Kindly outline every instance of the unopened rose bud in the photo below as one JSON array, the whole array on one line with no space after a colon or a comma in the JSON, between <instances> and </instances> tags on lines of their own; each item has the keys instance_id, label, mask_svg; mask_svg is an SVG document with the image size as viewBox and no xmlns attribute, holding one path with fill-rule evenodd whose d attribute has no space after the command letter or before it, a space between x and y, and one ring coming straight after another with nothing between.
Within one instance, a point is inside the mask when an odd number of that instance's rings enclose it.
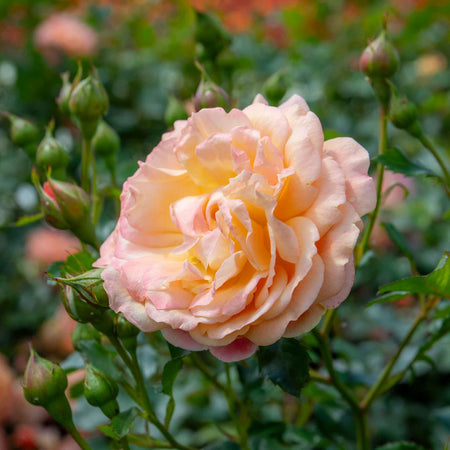
<instances>
[{"instance_id":1,"label":"unopened rose bud","mask_svg":"<svg viewBox=\"0 0 450 450\"><path fill-rule=\"evenodd\" d=\"M80 344L85 341L93 341L100 342L101 337L99 332L94 328L90 325L86 323L78 323L76 328L71 337L72 341L73 347L78 351L82 350L82 346Z\"/></svg>"},{"instance_id":2,"label":"unopened rose bud","mask_svg":"<svg viewBox=\"0 0 450 450\"><path fill-rule=\"evenodd\" d=\"M52 136L53 126L51 123L46 130L46 135L39 145L36 154L36 162L41 168L46 169L51 166L53 176L57 176L63 174L70 161L70 159L67 150Z\"/></svg>"},{"instance_id":3,"label":"unopened rose bud","mask_svg":"<svg viewBox=\"0 0 450 450\"><path fill-rule=\"evenodd\" d=\"M117 154L120 149L120 139L115 130L102 120L99 123L95 134L92 141L92 148L95 154L99 155L103 159L108 170L113 173L115 172Z\"/></svg>"},{"instance_id":4,"label":"unopened rose bud","mask_svg":"<svg viewBox=\"0 0 450 450\"><path fill-rule=\"evenodd\" d=\"M70 73L66 72L61 74L62 82L62 87L56 101L61 112L66 115L70 115L70 111L69 102L72 89L72 84L69 79Z\"/></svg>"},{"instance_id":5,"label":"unopened rose bud","mask_svg":"<svg viewBox=\"0 0 450 450\"><path fill-rule=\"evenodd\" d=\"M419 137L422 133L418 120L418 113L416 105L410 101L406 97L400 98L395 92L392 94L390 106L389 118L396 127L407 131L415 137Z\"/></svg>"},{"instance_id":6,"label":"unopened rose bud","mask_svg":"<svg viewBox=\"0 0 450 450\"><path fill-rule=\"evenodd\" d=\"M119 406L116 399L118 392L118 386L111 378L99 370L88 364L86 367L87 372L84 384L84 394L88 403L93 406L100 407L103 413L109 418L111 418L117 415L119 411Z\"/></svg>"},{"instance_id":7,"label":"unopened rose bud","mask_svg":"<svg viewBox=\"0 0 450 450\"><path fill-rule=\"evenodd\" d=\"M387 32L384 28L378 37L366 47L361 56L360 61L360 69L370 78L389 78L398 70L399 64L399 59L397 51L388 38Z\"/></svg>"},{"instance_id":8,"label":"unopened rose bud","mask_svg":"<svg viewBox=\"0 0 450 450\"><path fill-rule=\"evenodd\" d=\"M29 121L12 114L5 112L4 115L10 122L10 136L12 143L26 151L30 158L34 159L36 152L37 145L39 141L40 133L37 127Z\"/></svg>"},{"instance_id":9,"label":"unopened rose bud","mask_svg":"<svg viewBox=\"0 0 450 450\"><path fill-rule=\"evenodd\" d=\"M207 108L220 107L226 109L229 102L229 96L223 89L212 82L207 80L202 80L199 85L197 89L196 93L194 97L194 107L196 112L203 108Z\"/></svg>"},{"instance_id":10,"label":"unopened rose bud","mask_svg":"<svg viewBox=\"0 0 450 450\"><path fill-rule=\"evenodd\" d=\"M173 125L175 121L180 120L184 120L188 118L188 115L184 106L182 102L175 97L170 95L168 104L165 113L165 117L164 117L166 125L169 127Z\"/></svg>"},{"instance_id":11,"label":"unopened rose bud","mask_svg":"<svg viewBox=\"0 0 450 450\"><path fill-rule=\"evenodd\" d=\"M278 105L281 100L285 94L288 87L285 73L281 72L277 72L268 78L264 84L263 89L264 94L270 104L274 105Z\"/></svg>"},{"instance_id":12,"label":"unopened rose bud","mask_svg":"<svg viewBox=\"0 0 450 450\"><path fill-rule=\"evenodd\" d=\"M47 220L45 203L49 204L52 208L56 207L60 214L57 219L57 224L54 223L54 217L50 217L49 223L57 228L68 229L74 233L80 240L96 247L97 245L94 228L89 218L89 197L82 188L70 183L50 179L44 185L43 193L42 195L44 208L44 215Z\"/></svg>"},{"instance_id":13,"label":"unopened rose bud","mask_svg":"<svg viewBox=\"0 0 450 450\"><path fill-rule=\"evenodd\" d=\"M66 375L63 369L58 365L46 359L41 357L32 349L30 355L24 375L23 387L25 398L31 403L35 405L44 406L56 397L63 395L68 384Z\"/></svg>"},{"instance_id":14,"label":"unopened rose bud","mask_svg":"<svg viewBox=\"0 0 450 450\"><path fill-rule=\"evenodd\" d=\"M99 120L105 115L109 104L107 94L103 86L97 76L92 74L80 82L73 90L70 96L69 105L71 114L79 121L83 135L87 139L92 139L95 134Z\"/></svg>"},{"instance_id":15,"label":"unopened rose bud","mask_svg":"<svg viewBox=\"0 0 450 450\"><path fill-rule=\"evenodd\" d=\"M73 429L72 412L65 394L65 390L68 384L67 377L63 369L58 365L41 357L31 349L31 352L24 376L23 385L24 397L32 404L44 407L51 416L62 425L68 429Z\"/></svg>"},{"instance_id":16,"label":"unopened rose bud","mask_svg":"<svg viewBox=\"0 0 450 450\"><path fill-rule=\"evenodd\" d=\"M137 346L137 337L140 331L138 328L125 319L122 314L117 315L116 328L116 334L121 340L123 344L128 351L133 354L136 350Z\"/></svg>"}]
</instances>

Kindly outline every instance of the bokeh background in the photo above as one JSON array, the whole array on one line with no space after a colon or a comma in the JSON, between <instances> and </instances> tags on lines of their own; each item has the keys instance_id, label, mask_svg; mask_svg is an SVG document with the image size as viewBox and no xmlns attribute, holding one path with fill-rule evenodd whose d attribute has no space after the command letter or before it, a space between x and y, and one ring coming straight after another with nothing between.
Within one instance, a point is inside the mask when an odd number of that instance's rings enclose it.
<instances>
[{"instance_id":1,"label":"bokeh background","mask_svg":"<svg viewBox=\"0 0 450 450\"><path fill-rule=\"evenodd\" d=\"M118 131L122 143L117 174L120 183L130 176L174 121L193 109L193 98L202 75L193 61L200 60L215 82L231 95L234 106L246 106L261 91L273 105L295 93L302 95L322 121L326 137L353 136L374 156L377 148L378 108L373 92L358 67L359 54L380 29L386 14L389 33L400 54L401 68L394 78L401 91L418 104L423 128L444 157L450 157L450 4L443 0L318 0L189 0L100 0L96 1L2 0L0 4L0 109L31 119L43 129L53 117L56 123L55 136L71 154L70 176L79 177L80 143L75 126L59 112L55 100L61 88L60 74L68 71L74 77L79 59L86 69L93 62L110 97L110 107L105 120ZM7 120L0 121L0 253L3 257L0 272L0 449L67 449L76 447L40 408L28 406L21 398L20 379L28 354L28 342L32 341L37 350L56 361L66 360L66 368L81 368L69 336L75 325L62 309L56 288L46 282L45 269L78 250L80 244L66 233L50 229L40 221L17 227L18 219L39 213L38 197L30 180L32 163L27 154L10 143ZM405 331L417 307L413 299L365 308L381 284L409 275L409 262L398 252L381 226L375 227L372 248L358 274L353 295L340 308L333 349L339 369L357 384L370 383ZM396 439L411 439L427 449L443 449L450 435L450 339L445 339L434 349L433 364L420 363L391 394L376 404L371 419L377 445ZM291 428L280 428L280 403L288 417L290 400L279 391L253 379L254 366L245 367L248 383L246 395L252 395L261 432L253 443L254 448L351 449L353 432L350 414L342 409L337 393L311 384L302 393L300 416L288 418ZM392 223L407 237L421 274L430 272L450 245L448 201L434 180L423 176L412 178L389 173L385 187L397 182L406 185L409 195L400 186L391 190L382 213L382 220ZM183 377L177 387L177 408L174 427L199 448L222 438L214 423L226 425L226 406L199 377ZM77 422L98 449L110 448L96 428L104 420L84 400L74 401ZM414 139L389 126L389 143L416 161L438 172L434 161ZM144 358L147 377L154 379L155 401L158 405L158 374L162 361L148 346ZM220 39L204 37L198 24L211 19L224 28ZM114 214L104 214L99 232L104 239L114 226ZM72 375L73 397L84 375L76 369ZM104 166L100 171L100 187L110 182ZM276 447L274 439L282 435L286 446ZM413 341L409 355L415 353Z\"/></svg>"}]
</instances>

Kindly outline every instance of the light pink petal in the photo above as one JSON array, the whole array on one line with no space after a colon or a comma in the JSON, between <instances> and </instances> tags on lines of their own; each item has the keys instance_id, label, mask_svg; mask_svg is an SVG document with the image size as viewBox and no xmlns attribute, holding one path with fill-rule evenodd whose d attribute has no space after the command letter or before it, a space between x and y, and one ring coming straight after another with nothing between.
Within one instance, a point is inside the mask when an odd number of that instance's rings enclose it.
<instances>
[{"instance_id":1,"label":"light pink petal","mask_svg":"<svg viewBox=\"0 0 450 450\"><path fill-rule=\"evenodd\" d=\"M246 359L255 353L258 348L256 345L249 340L245 338L240 338L227 345L218 347L210 347L209 349L213 356L225 362L229 363Z\"/></svg>"},{"instance_id":2,"label":"light pink petal","mask_svg":"<svg viewBox=\"0 0 450 450\"><path fill-rule=\"evenodd\" d=\"M205 345L199 343L193 339L188 332L179 329L163 328L161 332L164 338L171 344L175 346L186 350L193 351L199 351L206 350L208 347Z\"/></svg>"},{"instance_id":3,"label":"light pink petal","mask_svg":"<svg viewBox=\"0 0 450 450\"><path fill-rule=\"evenodd\" d=\"M255 97L252 103L253 104L258 103L266 105L268 105L268 103L264 96L259 93L255 96Z\"/></svg>"},{"instance_id":4,"label":"light pink petal","mask_svg":"<svg viewBox=\"0 0 450 450\"><path fill-rule=\"evenodd\" d=\"M114 255L115 248L117 241L119 231L117 226L112 233L108 237L100 247L100 257L97 261L93 263L93 267L107 267L110 263Z\"/></svg>"},{"instance_id":5,"label":"light pink petal","mask_svg":"<svg viewBox=\"0 0 450 450\"><path fill-rule=\"evenodd\" d=\"M342 208L342 218L340 222L333 226L321 240L317 243L318 251L325 265L325 274L323 286L318 296L318 302L322 303L340 293L344 289L344 285L350 281L346 275L346 270L348 270L348 263L352 261L354 247L360 231L359 226L360 218L351 205L347 203Z\"/></svg>"},{"instance_id":6,"label":"light pink petal","mask_svg":"<svg viewBox=\"0 0 450 450\"><path fill-rule=\"evenodd\" d=\"M319 192L314 202L304 215L313 221L322 236L325 234L333 224L340 220L342 213L338 207L346 202L345 187L345 179L341 168L338 163L331 158L324 158L322 162L322 174L316 184Z\"/></svg>"},{"instance_id":7,"label":"light pink petal","mask_svg":"<svg viewBox=\"0 0 450 450\"><path fill-rule=\"evenodd\" d=\"M144 305L138 302L133 299L120 281L120 273L110 265L102 273L102 278L104 281L104 288L108 295L111 308L116 312L122 312L127 320L144 332L150 332L158 330L164 327L164 324L155 322L146 313Z\"/></svg>"},{"instance_id":8,"label":"light pink petal","mask_svg":"<svg viewBox=\"0 0 450 450\"><path fill-rule=\"evenodd\" d=\"M305 114L309 111L309 108L307 102L300 96L296 94L294 95L293 95L286 101L279 106L279 108L286 116L288 110L292 110L294 108L301 111Z\"/></svg>"},{"instance_id":9,"label":"light pink petal","mask_svg":"<svg viewBox=\"0 0 450 450\"><path fill-rule=\"evenodd\" d=\"M200 236L205 234L209 229L209 227L205 217L205 212L206 202L208 199L208 195L201 195L197 196L187 196L180 199L170 205L170 213L173 221L176 226L184 235L191 236Z\"/></svg>"},{"instance_id":10,"label":"light pink petal","mask_svg":"<svg viewBox=\"0 0 450 450\"><path fill-rule=\"evenodd\" d=\"M373 210L376 202L376 188L373 180L368 174L368 170L370 162L368 152L359 144L353 139L346 137L339 137L325 142L324 147L325 152L336 160L343 170L346 180L346 192L347 198L359 215L363 215Z\"/></svg>"},{"instance_id":11,"label":"light pink petal","mask_svg":"<svg viewBox=\"0 0 450 450\"><path fill-rule=\"evenodd\" d=\"M274 145L279 149L283 149L289 136L290 136L291 130L288 122L282 113L278 108L269 106L259 103L255 103L244 109L245 115L250 119L252 126L261 132L261 136L268 136Z\"/></svg>"},{"instance_id":12,"label":"light pink petal","mask_svg":"<svg viewBox=\"0 0 450 450\"><path fill-rule=\"evenodd\" d=\"M203 109L198 112L193 114L190 119L197 129L198 129L205 139L216 133L228 133L234 128L240 126L252 126L246 115L241 110L233 109L228 113L221 108L209 108L207 109Z\"/></svg>"}]
</instances>

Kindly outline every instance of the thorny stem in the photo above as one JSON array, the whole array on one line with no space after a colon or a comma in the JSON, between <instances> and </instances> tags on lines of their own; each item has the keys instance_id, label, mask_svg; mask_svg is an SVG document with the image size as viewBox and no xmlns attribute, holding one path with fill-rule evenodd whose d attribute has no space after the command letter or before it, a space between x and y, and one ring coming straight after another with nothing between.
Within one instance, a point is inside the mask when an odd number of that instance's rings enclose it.
<instances>
[{"instance_id":1,"label":"thorny stem","mask_svg":"<svg viewBox=\"0 0 450 450\"><path fill-rule=\"evenodd\" d=\"M377 194L375 207L369 218L369 221L366 228L361 242L357 249L355 257L355 265L357 266L367 249L370 237L374 226L378 216L382 200L382 187L384 172L384 165L378 162L377 167L377 181L376 194ZM387 145L387 118L385 109L382 105L380 108L380 129L379 148L378 155L382 155L386 151Z\"/></svg>"}]
</instances>

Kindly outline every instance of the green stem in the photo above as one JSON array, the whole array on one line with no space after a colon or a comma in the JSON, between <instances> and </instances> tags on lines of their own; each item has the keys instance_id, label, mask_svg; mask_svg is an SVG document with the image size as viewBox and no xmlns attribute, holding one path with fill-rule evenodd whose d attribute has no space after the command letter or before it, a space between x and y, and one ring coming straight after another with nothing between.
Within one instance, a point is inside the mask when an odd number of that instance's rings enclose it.
<instances>
[{"instance_id":1,"label":"green stem","mask_svg":"<svg viewBox=\"0 0 450 450\"><path fill-rule=\"evenodd\" d=\"M377 183L376 192L377 196L375 208L371 214L361 242L357 249L355 259L355 265L357 266L367 249L370 237L374 226L378 216L382 200L382 188L384 172L384 165L378 162L377 167ZM385 108L381 106L380 109L380 120L379 143L378 155L382 155L387 149L387 118Z\"/></svg>"},{"instance_id":2,"label":"green stem","mask_svg":"<svg viewBox=\"0 0 450 450\"><path fill-rule=\"evenodd\" d=\"M347 402L352 410L355 419L357 443L358 450L370 450L370 440L367 419L363 410L361 409L357 400L351 391L339 377L334 367L333 360L329 346L327 337L323 335L318 329L313 329L312 332L318 343L323 360L330 376L331 382L341 395L343 399Z\"/></svg>"},{"instance_id":3,"label":"green stem","mask_svg":"<svg viewBox=\"0 0 450 450\"><path fill-rule=\"evenodd\" d=\"M81 187L89 196L90 192L90 179L89 175L91 163L91 141L83 138L82 143L82 147L81 170Z\"/></svg>"},{"instance_id":4,"label":"green stem","mask_svg":"<svg viewBox=\"0 0 450 450\"><path fill-rule=\"evenodd\" d=\"M445 184L444 185L447 195L450 195L450 174L444 162L432 143L422 132L418 138L423 145L430 151L436 160L440 167L442 171L444 176L444 180Z\"/></svg>"},{"instance_id":5,"label":"green stem","mask_svg":"<svg viewBox=\"0 0 450 450\"><path fill-rule=\"evenodd\" d=\"M171 445L163 441L155 440L157 439L149 438L144 435L132 434L128 434L127 436L130 443L137 446L145 448L172 448Z\"/></svg>"},{"instance_id":6,"label":"green stem","mask_svg":"<svg viewBox=\"0 0 450 450\"><path fill-rule=\"evenodd\" d=\"M322 328L322 333L324 336L328 336L331 329L336 312L336 309L331 309L326 312L323 323Z\"/></svg>"},{"instance_id":7,"label":"green stem","mask_svg":"<svg viewBox=\"0 0 450 450\"><path fill-rule=\"evenodd\" d=\"M78 431L76 427L73 424L73 427L68 427L66 428L69 433L82 450L92 450L92 449L85 439L84 439Z\"/></svg>"},{"instance_id":8,"label":"green stem","mask_svg":"<svg viewBox=\"0 0 450 450\"><path fill-rule=\"evenodd\" d=\"M146 413L146 417L161 433L172 446L174 448L182 450L193 450L191 447L185 446L179 443L166 428L162 422L160 422L151 403L139 365L135 354L130 357L120 341L114 336L108 336L111 342L127 366L131 371L135 380L140 402L139 403Z\"/></svg>"},{"instance_id":9,"label":"green stem","mask_svg":"<svg viewBox=\"0 0 450 450\"><path fill-rule=\"evenodd\" d=\"M238 400L237 400L232 385L230 370L230 365L227 363L225 363L225 368L227 383L227 387L225 395L228 403L230 414L234 423L239 436L239 443L242 450L250 450L248 441L247 428L247 419L241 416L245 412L242 404L239 409L241 417L238 417L237 412L236 414Z\"/></svg>"},{"instance_id":10,"label":"green stem","mask_svg":"<svg viewBox=\"0 0 450 450\"><path fill-rule=\"evenodd\" d=\"M394 355L385 367L381 374L375 383L371 388L363 400L361 404L361 409L367 410L376 399L378 396L379 392L383 390L383 385L388 379L393 368L403 351L410 341L420 324L426 319L426 314L422 310L416 319Z\"/></svg>"}]
</instances>

